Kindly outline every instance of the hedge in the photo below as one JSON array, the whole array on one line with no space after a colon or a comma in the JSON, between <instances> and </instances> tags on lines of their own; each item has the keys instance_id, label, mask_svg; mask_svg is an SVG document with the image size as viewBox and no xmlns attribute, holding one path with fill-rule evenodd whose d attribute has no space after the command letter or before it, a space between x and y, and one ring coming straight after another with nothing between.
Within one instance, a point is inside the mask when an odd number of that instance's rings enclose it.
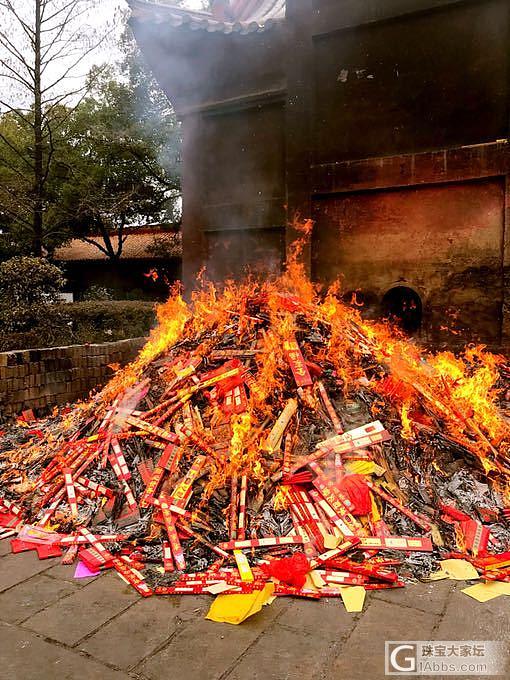
<instances>
[{"instance_id":1,"label":"hedge","mask_svg":"<svg viewBox=\"0 0 510 680\"><path fill-rule=\"evenodd\" d=\"M65 304L51 305L48 310L49 317L43 326L21 333L4 333L0 327L0 351L9 351L21 349L114 341L147 335L155 321L154 303L143 301L109 301L88 301Z\"/></svg>"}]
</instances>

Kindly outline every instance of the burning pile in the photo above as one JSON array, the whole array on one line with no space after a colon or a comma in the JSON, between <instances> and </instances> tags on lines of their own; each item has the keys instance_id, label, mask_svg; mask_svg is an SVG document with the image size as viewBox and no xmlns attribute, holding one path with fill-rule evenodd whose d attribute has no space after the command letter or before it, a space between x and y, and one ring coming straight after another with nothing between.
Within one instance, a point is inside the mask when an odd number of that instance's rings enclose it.
<instances>
[{"instance_id":1,"label":"burning pile","mask_svg":"<svg viewBox=\"0 0 510 680\"><path fill-rule=\"evenodd\" d=\"M447 574L446 562L436 575L437 559L464 559L484 581L510 582L510 543L508 477L510 470L510 429L502 409L506 369L501 358L470 346L460 358L448 353L427 356L388 325L363 321L357 311L341 303L335 287L319 295L294 262L282 277L270 283L227 284L221 291L205 284L188 306L176 291L159 310L159 324L135 362L117 373L108 385L88 402L30 427L14 429L4 437L0 465L0 532L11 541L13 552L35 549L41 558L63 554L63 563L81 562L90 571L114 569L143 595L199 593L250 594L256 599L270 587L274 594L314 598L341 596L348 606L350 592L403 586L406 580Z\"/></svg>"}]
</instances>

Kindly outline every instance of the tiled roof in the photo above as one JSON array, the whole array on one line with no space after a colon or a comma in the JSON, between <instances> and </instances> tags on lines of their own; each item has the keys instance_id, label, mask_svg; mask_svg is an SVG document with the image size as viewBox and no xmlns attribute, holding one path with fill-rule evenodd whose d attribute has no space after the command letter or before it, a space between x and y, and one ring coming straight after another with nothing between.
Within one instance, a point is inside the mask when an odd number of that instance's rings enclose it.
<instances>
[{"instance_id":1,"label":"tiled roof","mask_svg":"<svg viewBox=\"0 0 510 680\"><path fill-rule=\"evenodd\" d=\"M182 257L182 241L180 232L164 232L156 230L140 230L135 233L128 234L123 246L121 260L138 259L155 259L178 258ZM54 254L55 259L61 261L96 261L107 260L106 255L92 244L78 239L74 239L65 246L58 248ZM113 247L116 248L118 241L117 237L113 235L112 240ZM104 244L100 236L92 238L102 244Z\"/></svg>"},{"instance_id":2,"label":"tiled roof","mask_svg":"<svg viewBox=\"0 0 510 680\"><path fill-rule=\"evenodd\" d=\"M229 20L224 20L211 12L191 10L175 6L169 2L154 2L150 0L129 0L134 19L146 20L169 25L175 28L185 27L191 30L204 30L208 32L219 32L227 34L235 32L244 34L262 31L282 21L285 17L285 10L286 0L230 0L230 5L228 10Z\"/></svg>"}]
</instances>

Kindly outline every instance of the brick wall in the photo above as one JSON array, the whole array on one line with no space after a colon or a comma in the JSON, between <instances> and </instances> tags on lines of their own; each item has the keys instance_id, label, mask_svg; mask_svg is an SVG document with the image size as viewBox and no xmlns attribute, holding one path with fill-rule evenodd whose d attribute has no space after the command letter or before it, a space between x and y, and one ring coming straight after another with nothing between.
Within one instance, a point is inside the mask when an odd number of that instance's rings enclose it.
<instances>
[{"instance_id":1,"label":"brick wall","mask_svg":"<svg viewBox=\"0 0 510 680\"><path fill-rule=\"evenodd\" d=\"M117 363L124 365L133 359L145 342L145 338L135 338L111 343L80 345L40 349L34 349L0 353L0 416L12 416L26 409L38 409L83 398L96 386L104 384L113 373L108 364Z\"/></svg>"}]
</instances>

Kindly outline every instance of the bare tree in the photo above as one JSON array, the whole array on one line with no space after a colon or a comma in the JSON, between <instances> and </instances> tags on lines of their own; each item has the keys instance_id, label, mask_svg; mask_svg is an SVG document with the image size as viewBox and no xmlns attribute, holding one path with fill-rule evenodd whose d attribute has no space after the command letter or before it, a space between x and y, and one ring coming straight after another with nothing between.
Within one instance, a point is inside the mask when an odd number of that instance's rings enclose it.
<instances>
[{"instance_id":1,"label":"bare tree","mask_svg":"<svg viewBox=\"0 0 510 680\"><path fill-rule=\"evenodd\" d=\"M99 5L98 0L0 0L0 111L9 112L24 132L23 143L0 129L0 165L20 175L18 187L27 187L24 195L14 197L24 207L23 218L26 222L28 213L32 231L32 252L39 256L43 254L44 216L47 181L55 154L54 137L57 128L62 125L92 84L85 76L90 66L89 57L111 34L114 26L91 23L93 6ZM0 190L5 196L4 206L12 205L14 188L0 183ZM96 77L101 76L101 69L96 69Z\"/></svg>"}]
</instances>

